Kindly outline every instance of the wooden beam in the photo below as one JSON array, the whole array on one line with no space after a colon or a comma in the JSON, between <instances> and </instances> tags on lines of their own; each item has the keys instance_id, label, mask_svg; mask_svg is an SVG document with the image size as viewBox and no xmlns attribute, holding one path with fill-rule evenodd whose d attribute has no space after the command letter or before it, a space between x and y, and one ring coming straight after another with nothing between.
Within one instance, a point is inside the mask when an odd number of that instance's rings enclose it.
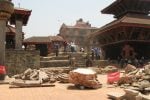
<instances>
[{"instance_id":1,"label":"wooden beam","mask_svg":"<svg viewBox=\"0 0 150 100\"><path fill-rule=\"evenodd\" d=\"M108 42L113 42L113 37L112 39L111 35L107 35Z\"/></svg>"},{"instance_id":2,"label":"wooden beam","mask_svg":"<svg viewBox=\"0 0 150 100\"><path fill-rule=\"evenodd\" d=\"M150 35L148 32L148 30L144 28L143 27L140 33L141 34L144 36L144 40L150 40L148 38Z\"/></svg>"},{"instance_id":3,"label":"wooden beam","mask_svg":"<svg viewBox=\"0 0 150 100\"><path fill-rule=\"evenodd\" d=\"M40 87L54 87L56 85L52 84L40 84L38 85L20 85L22 86L16 85L10 85L9 88L27 88Z\"/></svg>"},{"instance_id":4,"label":"wooden beam","mask_svg":"<svg viewBox=\"0 0 150 100\"><path fill-rule=\"evenodd\" d=\"M131 8L132 10L136 10L136 7L135 7L138 3L138 1L136 0L132 0L131 5L132 5Z\"/></svg>"},{"instance_id":5,"label":"wooden beam","mask_svg":"<svg viewBox=\"0 0 150 100\"><path fill-rule=\"evenodd\" d=\"M120 13L124 11L124 10L121 5L120 3L117 7Z\"/></svg>"},{"instance_id":6,"label":"wooden beam","mask_svg":"<svg viewBox=\"0 0 150 100\"><path fill-rule=\"evenodd\" d=\"M127 29L126 28L128 27L122 27L122 30L124 34L125 39L129 38L128 37L127 33Z\"/></svg>"},{"instance_id":7,"label":"wooden beam","mask_svg":"<svg viewBox=\"0 0 150 100\"><path fill-rule=\"evenodd\" d=\"M122 8L123 10L124 8L124 12L127 8L127 7L125 3L121 3L120 5Z\"/></svg>"},{"instance_id":8,"label":"wooden beam","mask_svg":"<svg viewBox=\"0 0 150 100\"><path fill-rule=\"evenodd\" d=\"M147 40L150 40L150 31L149 29L147 33L148 33L147 37Z\"/></svg>"},{"instance_id":9,"label":"wooden beam","mask_svg":"<svg viewBox=\"0 0 150 100\"><path fill-rule=\"evenodd\" d=\"M109 45L113 45L126 42L135 42L139 43L137 42L142 43L146 43L150 44L150 41L146 40L120 40L122 41L118 41L114 42L101 45L101 47L104 47Z\"/></svg>"}]
</instances>

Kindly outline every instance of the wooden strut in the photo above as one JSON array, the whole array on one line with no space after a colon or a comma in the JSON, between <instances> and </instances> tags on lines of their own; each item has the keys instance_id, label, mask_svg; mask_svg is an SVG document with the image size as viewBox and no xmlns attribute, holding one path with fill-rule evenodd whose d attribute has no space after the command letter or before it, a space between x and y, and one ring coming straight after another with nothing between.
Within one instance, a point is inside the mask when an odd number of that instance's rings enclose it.
<instances>
[{"instance_id":1,"label":"wooden strut","mask_svg":"<svg viewBox=\"0 0 150 100\"><path fill-rule=\"evenodd\" d=\"M9 88L26 88L39 87L54 87L56 85L52 84L43 84L31 85L24 85L26 84L20 86L18 85L10 85Z\"/></svg>"}]
</instances>

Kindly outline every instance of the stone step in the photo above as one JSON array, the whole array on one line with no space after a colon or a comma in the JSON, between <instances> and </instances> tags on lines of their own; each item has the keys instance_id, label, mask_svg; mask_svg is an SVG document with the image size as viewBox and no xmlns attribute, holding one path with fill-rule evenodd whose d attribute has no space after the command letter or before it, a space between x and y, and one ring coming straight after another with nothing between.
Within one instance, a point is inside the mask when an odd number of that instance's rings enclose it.
<instances>
[{"instance_id":1,"label":"stone step","mask_svg":"<svg viewBox=\"0 0 150 100\"><path fill-rule=\"evenodd\" d=\"M85 65L87 63L77 63L75 64L81 65Z\"/></svg>"},{"instance_id":2,"label":"stone step","mask_svg":"<svg viewBox=\"0 0 150 100\"><path fill-rule=\"evenodd\" d=\"M82 60L84 59L80 60L82 59L76 61L79 62L86 62L86 60Z\"/></svg>"},{"instance_id":3,"label":"stone step","mask_svg":"<svg viewBox=\"0 0 150 100\"><path fill-rule=\"evenodd\" d=\"M56 56L58 57L54 56L49 56L51 57L43 57L42 56L41 61L43 61L56 60L68 60L68 56Z\"/></svg>"},{"instance_id":4,"label":"stone step","mask_svg":"<svg viewBox=\"0 0 150 100\"><path fill-rule=\"evenodd\" d=\"M59 52L58 56L59 54L59 56L62 55L70 55L72 53L68 52L67 53L63 52ZM55 56L57 54L55 53L52 53L48 54L48 56Z\"/></svg>"},{"instance_id":5,"label":"stone step","mask_svg":"<svg viewBox=\"0 0 150 100\"><path fill-rule=\"evenodd\" d=\"M85 65L77 65L78 68L85 68L87 66Z\"/></svg>"},{"instance_id":6,"label":"stone step","mask_svg":"<svg viewBox=\"0 0 150 100\"><path fill-rule=\"evenodd\" d=\"M87 63L78 63L77 61L77 64L82 65Z\"/></svg>"},{"instance_id":7,"label":"stone step","mask_svg":"<svg viewBox=\"0 0 150 100\"><path fill-rule=\"evenodd\" d=\"M42 67L60 67L63 66L61 67L69 66L69 60L51 60L49 61L40 61L41 68Z\"/></svg>"},{"instance_id":8,"label":"stone step","mask_svg":"<svg viewBox=\"0 0 150 100\"><path fill-rule=\"evenodd\" d=\"M87 65L84 63L77 63L76 65L79 67L85 67Z\"/></svg>"}]
</instances>

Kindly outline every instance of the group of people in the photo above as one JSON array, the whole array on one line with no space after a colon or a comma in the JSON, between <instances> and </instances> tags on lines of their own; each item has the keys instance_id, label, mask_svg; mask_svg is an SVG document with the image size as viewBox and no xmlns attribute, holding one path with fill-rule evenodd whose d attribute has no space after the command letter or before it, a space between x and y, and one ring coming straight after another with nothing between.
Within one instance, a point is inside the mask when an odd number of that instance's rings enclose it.
<instances>
[{"instance_id":1,"label":"group of people","mask_svg":"<svg viewBox=\"0 0 150 100\"><path fill-rule=\"evenodd\" d=\"M118 56L118 65L119 63L122 68L128 64L131 64L137 67L142 67L143 66L145 62L145 58L143 56L139 59L135 58L133 59L129 59L125 58L127 59L119 58Z\"/></svg>"},{"instance_id":2,"label":"group of people","mask_svg":"<svg viewBox=\"0 0 150 100\"><path fill-rule=\"evenodd\" d=\"M56 43L55 42L54 47L56 56L58 56L59 52L60 44Z\"/></svg>"},{"instance_id":3,"label":"group of people","mask_svg":"<svg viewBox=\"0 0 150 100\"><path fill-rule=\"evenodd\" d=\"M100 60L101 49L96 47L91 49L92 60L97 59L95 60Z\"/></svg>"},{"instance_id":4,"label":"group of people","mask_svg":"<svg viewBox=\"0 0 150 100\"><path fill-rule=\"evenodd\" d=\"M131 64L137 67L139 67L143 66L143 65L145 62L145 57L140 55L138 55L138 54L134 49L134 47L128 44L124 45L124 47L122 49L121 55L118 57L118 62L122 68L123 67L127 65L125 64Z\"/></svg>"},{"instance_id":5,"label":"group of people","mask_svg":"<svg viewBox=\"0 0 150 100\"><path fill-rule=\"evenodd\" d=\"M68 52L69 51L73 53L78 51L78 46L73 42L69 43L67 43L64 47L64 52ZM84 52L84 48L80 48L80 52Z\"/></svg>"}]
</instances>

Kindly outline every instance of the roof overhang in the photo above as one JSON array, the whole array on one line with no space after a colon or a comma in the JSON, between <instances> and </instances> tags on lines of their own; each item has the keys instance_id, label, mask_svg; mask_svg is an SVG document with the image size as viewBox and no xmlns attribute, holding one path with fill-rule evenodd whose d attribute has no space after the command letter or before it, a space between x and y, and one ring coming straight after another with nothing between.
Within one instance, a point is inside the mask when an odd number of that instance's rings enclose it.
<instances>
[{"instance_id":1,"label":"roof overhang","mask_svg":"<svg viewBox=\"0 0 150 100\"><path fill-rule=\"evenodd\" d=\"M102 27L97 31L91 34L89 34L91 35L87 37L91 38L89 37L95 37L95 36L103 34L108 31L116 28L124 26L122 27L136 27L149 28L150 30L150 17L148 16L141 18L143 17L136 17L126 16L118 20L116 20Z\"/></svg>"},{"instance_id":2,"label":"roof overhang","mask_svg":"<svg viewBox=\"0 0 150 100\"><path fill-rule=\"evenodd\" d=\"M150 46L150 40L123 40L115 42L114 42L102 45L100 46L103 47L104 47L112 45L125 44L137 44L135 43L140 44L149 44Z\"/></svg>"},{"instance_id":3,"label":"roof overhang","mask_svg":"<svg viewBox=\"0 0 150 100\"><path fill-rule=\"evenodd\" d=\"M24 26L28 25L27 24L32 11L32 10L25 9L21 8L16 8L15 7L14 12L11 16L10 21L11 24L15 25L16 24L16 20L22 20Z\"/></svg>"},{"instance_id":4,"label":"roof overhang","mask_svg":"<svg viewBox=\"0 0 150 100\"><path fill-rule=\"evenodd\" d=\"M106 14L113 14L115 18L119 18L124 15L128 13L134 13L148 15L150 12L149 13L150 9L150 5L149 7L150 3L150 0L117 0L111 4L107 7L102 10L101 9L101 13Z\"/></svg>"}]
</instances>

